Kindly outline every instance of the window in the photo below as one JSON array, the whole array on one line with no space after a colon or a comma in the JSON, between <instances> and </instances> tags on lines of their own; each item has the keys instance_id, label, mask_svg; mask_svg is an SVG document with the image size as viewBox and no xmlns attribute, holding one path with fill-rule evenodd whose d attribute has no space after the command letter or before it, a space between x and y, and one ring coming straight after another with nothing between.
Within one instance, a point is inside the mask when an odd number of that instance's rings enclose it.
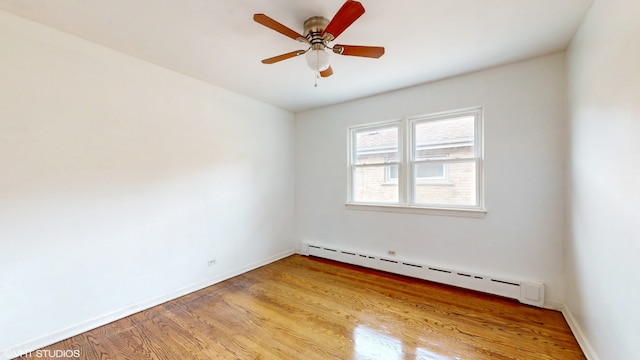
<instances>
[{"instance_id":1,"label":"window","mask_svg":"<svg viewBox=\"0 0 640 360\"><path fill-rule=\"evenodd\" d=\"M483 210L482 181L482 108L471 109L409 118L380 124L358 126L349 129L350 148L349 181L349 194L348 205L371 207L374 210L396 209L400 208L415 209Z\"/></svg>"}]
</instances>

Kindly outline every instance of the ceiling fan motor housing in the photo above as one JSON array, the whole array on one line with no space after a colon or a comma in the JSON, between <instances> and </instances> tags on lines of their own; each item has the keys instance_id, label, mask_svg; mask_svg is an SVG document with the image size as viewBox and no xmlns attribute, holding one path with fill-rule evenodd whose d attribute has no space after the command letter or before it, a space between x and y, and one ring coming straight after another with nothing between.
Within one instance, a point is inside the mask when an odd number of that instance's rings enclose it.
<instances>
[{"instance_id":1,"label":"ceiling fan motor housing","mask_svg":"<svg viewBox=\"0 0 640 360\"><path fill-rule=\"evenodd\" d=\"M331 39L326 39L322 37L322 33L329 23L329 19L319 16L315 16L308 19L304 22L304 33L307 39L311 45L311 50L321 50L326 47L326 43L332 40L333 36L330 35Z\"/></svg>"}]
</instances>

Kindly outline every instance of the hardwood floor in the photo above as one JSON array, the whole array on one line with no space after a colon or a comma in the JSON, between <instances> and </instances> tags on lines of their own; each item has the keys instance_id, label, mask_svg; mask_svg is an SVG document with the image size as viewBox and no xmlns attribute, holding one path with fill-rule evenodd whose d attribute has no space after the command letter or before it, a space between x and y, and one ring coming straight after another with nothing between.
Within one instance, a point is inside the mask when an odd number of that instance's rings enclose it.
<instances>
[{"instance_id":1,"label":"hardwood floor","mask_svg":"<svg viewBox=\"0 0 640 360\"><path fill-rule=\"evenodd\" d=\"M295 255L237 277L44 348L52 355L57 350L80 353L80 359L407 359L585 359L565 321L559 312L526 306L510 300L322 260Z\"/></svg>"}]
</instances>

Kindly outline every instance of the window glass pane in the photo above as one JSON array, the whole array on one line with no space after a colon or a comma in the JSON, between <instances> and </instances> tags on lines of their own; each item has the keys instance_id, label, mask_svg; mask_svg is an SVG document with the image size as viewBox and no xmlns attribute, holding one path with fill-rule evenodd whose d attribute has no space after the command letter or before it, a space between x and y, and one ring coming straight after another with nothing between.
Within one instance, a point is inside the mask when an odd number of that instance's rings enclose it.
<instances>
[{"instance_id":1,"label":"window glass pane","mask_svg":"<svg viewBox=\"0 0 640 360\"><path fill-rule=\"evenodd\" d=\"M399 202L399 189L397 179L397 165L388 165L386 166L379 166L357 167L354 169L353 180L353 201L360 202L395 203ZM394 172L393 168L395 168L396 179L390 179L390 175Z\"/></svg>"},{"instance_id":2,"label":"window glass pane","mask_svg":"<svg viewBox=\"0 0 640 360\"><path fill-rule=\"evenodd\" d=\"M445 172L445 164L441 163L419 163L415 165L415 170L414 174L418 180L430 180L435 179L440 180L444 180L446 175Z\"/></svg>"},{"instance_id":3,"label":"window glass pane","mask_svg":"<svg viewBox=\"0 0 640 360\"><path fill-rule=\"evenodd\" d=\"M434 157L454 159L455 158L470 158L474 157L474 116L463 116L461 117L439 120L421 122L414 124L414 160L423 160Z\"/></svg>"},{"instance_id":4,"label":"window glass pane","mask_svg":"<svg viewBox=\"0 0 640 360\"><path fill-rule=\"evenodd\" d=\"M451 205L476 206L476 196L476 162L464 162L462 163L452 163L444 164L446 177L441 181L422 181L419 178L414 181L415 204L448 206ZM417 167L423 164L416 164Z\"/></svg>"},{"instance_id":5,"label":"window glass pane","mask_svg":"<svg viewBox=\"0 0 640 360\"><path fill-rule=\"evenodd\" d=\"M389 181L397 181L398 179L398 165L393 165L385 167L387 174L388 174L386 180Z\"/></svg>"},{"instance_id":6,"label":"window glass pane","mask_svg":"<svg viewBox=\"0 0 640 360\"><path fill-rule=\"evenodd\" d=\"M370 164L396 162L399 160L398 152L399 136L399 129L396 125L392 127L388 127L372 129L360 130L355 133L355 152L354 150L355 164Z\"/></svg>"}]
</instances>

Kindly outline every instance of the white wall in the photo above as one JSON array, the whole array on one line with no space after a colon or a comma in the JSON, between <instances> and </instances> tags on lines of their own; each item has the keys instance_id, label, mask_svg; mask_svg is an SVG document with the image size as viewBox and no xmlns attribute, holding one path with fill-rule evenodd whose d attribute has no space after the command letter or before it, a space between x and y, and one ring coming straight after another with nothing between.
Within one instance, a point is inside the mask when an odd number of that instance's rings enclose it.
<instances>
[{"instance_id":1,"label":"white wall","mask_svg":"<svg viewBox=\"0 0 640 360\"><path fill-rule=\"evenodd\" d=\"M395 250L398 257L414 259L425 263L513 279L544 282L547 286L546 299L557 304L563 301L562 250L564 231L564 142L566 138L566 79L564 54L557 54L377 96L297 114L296 191L297 237L299 241L307 241L376 254L386 254L387 250ZM345 210L347 178L347 126L469 107L483 105L485 112L485 167L487 216L480 219L474 218Z\"/></svg>"},{"instance_id":2,"label":"white wall","mask_svg":"<svg viewBox=\"0 0 640 360\"><path fill-rule=\"evenodd\" d=\"M640 188L640 24L640 2L634 0L598 1L594 4L568 50L571 133L570 149L571 167L569 193L570 223L566 254L567 291L566 296L567 310L577 323L579 339L586 340L586 351L595 359L627 359L638 358L638 337L640 330Z\"/></svg>"},{"instance_id":3,"label":"white wall","mask_svg":"<svg viewBox=\"0 0 640 360\"><path fill-rule=\"evenodd\" d=\"M291 253L294 249L294 119L295 115L0 11L0 358L67 336L74 331L215 281ZM216 257L218 264L207 268L207 259Z\"/></svg>"}]
</instances>

